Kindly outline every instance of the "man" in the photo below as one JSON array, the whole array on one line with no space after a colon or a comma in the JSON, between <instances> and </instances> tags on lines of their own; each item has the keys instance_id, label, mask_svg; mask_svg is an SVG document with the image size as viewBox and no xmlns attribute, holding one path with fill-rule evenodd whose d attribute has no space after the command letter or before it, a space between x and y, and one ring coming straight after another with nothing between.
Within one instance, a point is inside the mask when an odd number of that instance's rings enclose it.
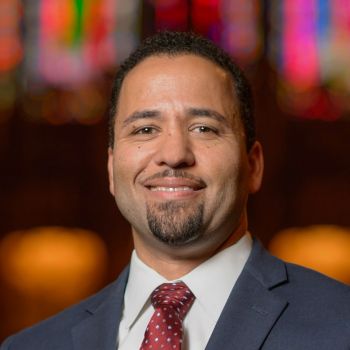
<instances>
[{"instance_id":1,"label":"man","mask_svg":"<svg viewBox=\"0 0 350 350\"><path fill-rule=\"evenodd\" d=\"M246 205L249 194L259 190L263 171L262 147L255 139L250 90L242 73L226 54L205 39L186 33L163 32L145 41L124 63L117 74L111 100L110 127L110 144L108 162L110 189L121 212L130 223L135 247L130 265L115 282L96 295L44 322L9 338L1 349L26 350L91 349L212 349L350 349L350 291L348 287L309 270L285 263L269 255L256 240L252 240L248 232Z\"/></svg>"}]
</instances>

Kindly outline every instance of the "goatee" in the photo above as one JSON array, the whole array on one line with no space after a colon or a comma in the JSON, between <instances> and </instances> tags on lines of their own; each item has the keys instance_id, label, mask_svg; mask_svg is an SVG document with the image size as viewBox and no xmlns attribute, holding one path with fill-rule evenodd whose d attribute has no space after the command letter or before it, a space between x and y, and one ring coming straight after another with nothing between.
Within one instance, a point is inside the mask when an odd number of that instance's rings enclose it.
<instances>
[{"instance_id":1,"label":"goatee","mask_svg":"<svg viewBox=\"0 0 350 350\"><path fill-rule=\"evenodd\" d=\"M189 208L186 203L175 201L168 201L163 203L147 204L147 218L149 227L154 236L162 242L172 246L180 246L195 239L201 235L203 222L204 204L200 204L194 208Z\"/></svg>"}]
</instances>

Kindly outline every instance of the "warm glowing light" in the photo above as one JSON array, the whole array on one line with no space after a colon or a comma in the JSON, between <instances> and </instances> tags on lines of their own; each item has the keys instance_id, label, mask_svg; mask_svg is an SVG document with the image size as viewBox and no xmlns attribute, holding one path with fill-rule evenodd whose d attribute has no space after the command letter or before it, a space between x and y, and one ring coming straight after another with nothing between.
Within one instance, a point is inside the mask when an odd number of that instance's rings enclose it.
<instances>
[{"instance_id":1,"label":"warm glowing light","mask_svg":"<svg viewBox=\"0 0 350 350\"><path fill-rule=\"evenodd\" d=\"M41 297L49 303L55 304L64 307L92 293L102 285L106 276L107 262L107 255L105 246L102 240L95 234L86 230L57 227L43 227L25 231L14 232L5 236L0 243L0 275L5 284L27 299L36 300Z\"/></svg>"},{"instance_id":2,"label":"warm glowing light","mask_svg":"<svg viewBox=\"0 0 350 350\"><path fill-rule=\"evenodd\" d=\"M15 332L22 328L27 327L58 312L72 304L77 302L100 289L106 281L107 269L107 253L105 245L98 235L90 231L74 228L52 227L41 227L28 230L12 232L4 236L0 242L0 279L2 296L7 302L2 314L2 319L6 320L6 324L2 324L9 333Z\"/></svg>"},{"instance_id":3,"label":"warm glowing light","mask_svg":"<svg viewBox=\"0 0 350 350\"><path fill-rule=\"evenodd\" d=\"M350 229L343 228L335 226L325 226L315 226L300 228L292 228L284 230L275 235L271 241L268 249L275 255L286 261L302 265L311 268L350 285Z\"/></svg>"}]
</instances>

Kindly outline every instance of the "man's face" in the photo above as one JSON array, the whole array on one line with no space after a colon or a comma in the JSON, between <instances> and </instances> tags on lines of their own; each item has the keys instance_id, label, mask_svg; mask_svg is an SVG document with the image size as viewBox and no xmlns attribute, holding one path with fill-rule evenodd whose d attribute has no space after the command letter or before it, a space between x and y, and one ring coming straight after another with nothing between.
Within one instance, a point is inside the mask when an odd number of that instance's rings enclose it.
<instances>
[{"instance_id":1,"label":"man's face","mask_svg":"<svg viewBox=\"0 0 350 350\"><path fill-rule=\"evenodd\" d=\"M248 193L256 191L260 185L262 162L260 145L256 143L250 153L246 153L244 132L239 116L238 105L229 74L208 60L194 55L183 55L172 57L162 55L149 57L140 63L127 74L120 93L115 125L115 136L114 149L109 151L109 161L110 189L121 212L132 225L135 246L177 250L189 246L198 247L219 246L236 230L242 225Z\"/></svg>"}]
</instances>

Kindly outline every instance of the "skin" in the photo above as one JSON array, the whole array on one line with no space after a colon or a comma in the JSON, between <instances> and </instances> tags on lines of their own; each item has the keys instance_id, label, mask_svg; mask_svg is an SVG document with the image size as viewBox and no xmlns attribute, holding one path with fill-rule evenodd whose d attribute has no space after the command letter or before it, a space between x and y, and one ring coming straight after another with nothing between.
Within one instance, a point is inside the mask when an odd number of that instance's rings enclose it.
<instances>
[{"instance_id":1,"label":"skin","mask_svg":"<svg viewBox=\"0 0 350 350\"><path fill-rule=\"evenodd\" d=\"M169 280L179 278L219 251L236 242L247 231L247 218L246 207L248 195L257 191L260 187L263 170L263 158L261 144L256 141L248 154L246 150L244 130L239 117L238 104L229 74L210 61L196 55L181 55L173 57L162 55L147 58L130 71L124 80L119 99L116 119L114 149L109 149L108 162L110 189L121 212L131 224L135 249L139 257L148 265ZM148 226L146 209L149 205L157 213L160 204L166 202L180 204L181 210L176 210L177 220L185 220L203 203L204 208L202 229L194 239L179 245L167 244L154 237ZM172 176L178 171L185 173L185 178ZM165 191L170 187L177 187L177 191Z\"/></svg>"}]
</instances>

